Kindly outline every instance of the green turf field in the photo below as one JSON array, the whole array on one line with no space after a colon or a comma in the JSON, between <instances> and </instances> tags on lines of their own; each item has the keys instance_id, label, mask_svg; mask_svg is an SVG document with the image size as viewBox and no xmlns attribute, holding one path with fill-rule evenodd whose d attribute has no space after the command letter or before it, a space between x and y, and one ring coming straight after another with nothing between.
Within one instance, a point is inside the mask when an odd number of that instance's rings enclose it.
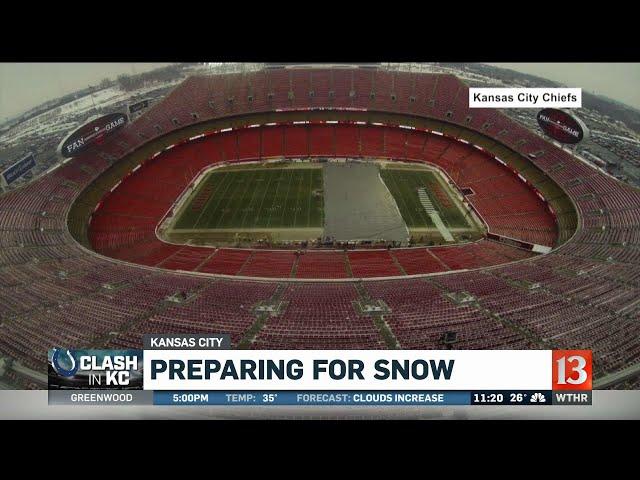
<instances>
[{"instance_id":1,"label":"green turf field","mask_svg":"<svg viewBox=\"0 0 640 480\"><path fill-rule=\"evenodd\" d=\"M217 169L211 172L202 180L197 189L183 206L174 225L174 230L189 229L213 230L218 229L266 229L322 227L324 213L322 168L262 168L258 167L253 169L241 168Z\"/></svg>"},{"instance_id":2,"label":"green turf field","mask_svg":"<svg viewBox=\"0 0 640 480\"><path fill-rule=\"evenodd\" d=\"M420 201L418 193L418 188L425 188L427 194L440 216L444 224L449 228L464 228L470 226L454 201L446 191L446 187L438 180L434 172L427 170L400 168L381 168L381 176L387 187L393 196L404 220L409 228L434 227L434 223L428 215Z\"/></svg>"}]
</instances>

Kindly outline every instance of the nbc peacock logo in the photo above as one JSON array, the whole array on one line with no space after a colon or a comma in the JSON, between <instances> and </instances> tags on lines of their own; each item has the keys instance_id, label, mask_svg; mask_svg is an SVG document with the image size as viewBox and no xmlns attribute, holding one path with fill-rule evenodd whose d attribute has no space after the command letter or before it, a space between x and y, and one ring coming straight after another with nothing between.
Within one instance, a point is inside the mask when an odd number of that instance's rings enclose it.
<instances>
[{"instance_id":1,"label":"nbc peacock logo","mask_svg":"<svg viewBox=\"0 0 640 480\"><path fill-rule=\"evenodd\" d=\"M533 403L544 403L546 402L546 398L545 397L542 393L538 392L535 392L531 397L530 402Z\"/></svg>"}]
</instances>

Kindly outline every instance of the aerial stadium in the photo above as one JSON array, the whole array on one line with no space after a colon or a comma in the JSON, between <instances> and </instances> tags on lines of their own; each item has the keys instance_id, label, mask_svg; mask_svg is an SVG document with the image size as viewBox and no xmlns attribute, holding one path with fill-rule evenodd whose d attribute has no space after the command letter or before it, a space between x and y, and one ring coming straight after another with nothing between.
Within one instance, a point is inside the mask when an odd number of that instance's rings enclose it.
<instances>
[{"instance_id":1,"label":"aerial stadium","mask_svg":"<svg viewBox=\"0 0 640 480\"><path fill-rule=\"evenodd\" d=\"M281 68L189 77L140 115L123 125L111 119L114 131L88 146L72 141L62 145L74 154L44 176L0 196L0 380L17 388L46 388L48 348L57 347L139 349L144 333L228 333L236 349L592 349L595 388L640 388L640 249L640 192L495 109L468 108L468 85L455 75L387 70L370 66Z\"/></svg>"}]
</instances>

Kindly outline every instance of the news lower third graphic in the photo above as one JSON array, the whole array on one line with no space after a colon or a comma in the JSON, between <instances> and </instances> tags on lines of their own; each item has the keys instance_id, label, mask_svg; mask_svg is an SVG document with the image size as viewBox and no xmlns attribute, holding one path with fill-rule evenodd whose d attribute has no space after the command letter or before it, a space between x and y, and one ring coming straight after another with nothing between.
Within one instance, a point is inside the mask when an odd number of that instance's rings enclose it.
<instances>
[{"instance_id":1,"label":"news lower third graphic","mask_svg":"<svg viewBox=\"0 0 640 480\"><path fill-rule=\"evenodd\" d=\"M49 353L49 405L269 406L410 406L511 405L515 406L592 405L592 353L586 350L389 350L288 350L260 351L231 349L230 335L144 335L142 350L113 350L53 348Z\"/></svg>"},{"instance_id":2,"label":"news lower third graphic","mask_svg":"<svg viewBox=\"0 0 640 480\"><path fill-rule=\"evenodd\" d=\"M143 364L143 350L73 350L58 348L53 348L49 353L48 386L49 390L58 390L107 389L111 390L132 389L142 390L143 386L142 368Z\"/></svg>"}]
</instances>

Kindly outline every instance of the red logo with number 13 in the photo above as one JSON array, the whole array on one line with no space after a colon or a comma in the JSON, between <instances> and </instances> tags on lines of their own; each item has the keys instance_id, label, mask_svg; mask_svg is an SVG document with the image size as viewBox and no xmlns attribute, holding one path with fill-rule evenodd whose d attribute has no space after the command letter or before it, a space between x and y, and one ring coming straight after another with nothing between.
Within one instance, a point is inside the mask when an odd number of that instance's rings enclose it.
<instances>
[{"instance_id":1,"label":"red logo with number 13","mask_svg":"<svg viewBox=\"0 0 640 480\"><path fill-rule=\"evenodd\" d=\"M592 352L589 350L554 350L552 353L553 366L552 379L552 390L592 390Z\"/></svg>"}]
</instances>

